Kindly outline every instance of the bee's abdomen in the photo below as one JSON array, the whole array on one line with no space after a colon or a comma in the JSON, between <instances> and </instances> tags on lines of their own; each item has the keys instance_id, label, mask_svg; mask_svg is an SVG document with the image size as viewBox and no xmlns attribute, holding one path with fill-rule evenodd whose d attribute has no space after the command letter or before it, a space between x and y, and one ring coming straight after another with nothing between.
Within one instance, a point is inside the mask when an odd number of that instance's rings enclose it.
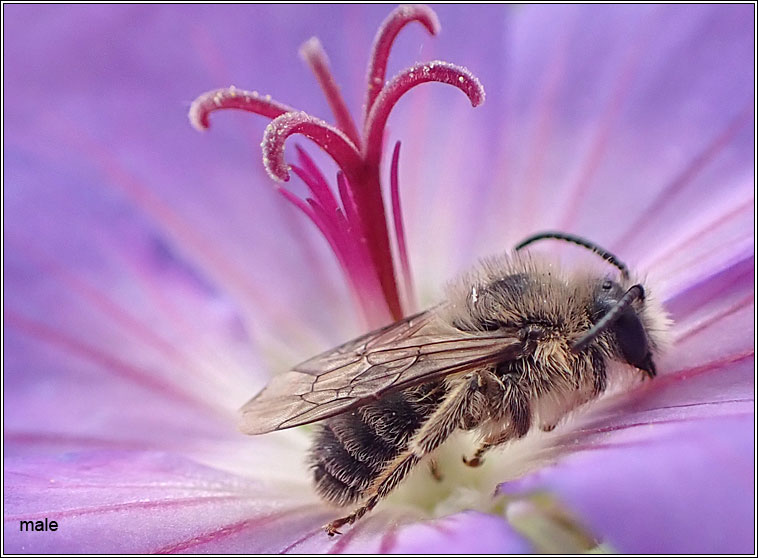
<instances>
[{"instance_id":1,"label":"bee's abdomen","mask_svg":"<svg viewBox=\"0 0 758 558\"><path fill-rule=\"evenodd\" d=\"M376 401L325 421L317 433L309 455L317 492L324 498L341 505L357 501L379 475L387 463L393 459L405 449L410 438L437 406L443 394L442 386L438 384L427 384L420 387L389 394Z\"/></svg>"}]
</instances>

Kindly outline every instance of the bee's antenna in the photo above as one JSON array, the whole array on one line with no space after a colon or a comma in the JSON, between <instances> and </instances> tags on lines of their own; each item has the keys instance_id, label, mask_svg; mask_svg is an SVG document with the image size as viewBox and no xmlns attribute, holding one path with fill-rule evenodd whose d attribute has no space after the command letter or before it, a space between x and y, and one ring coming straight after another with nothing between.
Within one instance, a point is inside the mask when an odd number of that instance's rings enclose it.
<instances>
[{"instance_id":1,"label":"bee's antenna","mask_svg":"<svg viewBox=\"0 0 758 558\"><path fill-rule=\"evenodd\" d=\"M626 291L626 292L606 314L591 328L581 337L572 344L572 351L579 352L595 339L599 335L609 328L629 306L637 300L644 300L645 296L643 287L639 284L635 284Z\"/></svg>"},{"instance_id":2,"label":"bee's antenna","mask_svg":"<svg viewBox=\"0 0 758 558\"><path fill-rule=\"evenodd\" d=\"M562 240L573 243L588 249L595 253L614 266L619 269L624 279L629 279L628 267L610 252L583 238L570 234L552 231L546 231L530 236L515 246L515 250L518 251L530 244L543 239L553 239Z\"/></svg>"}]
</instances>

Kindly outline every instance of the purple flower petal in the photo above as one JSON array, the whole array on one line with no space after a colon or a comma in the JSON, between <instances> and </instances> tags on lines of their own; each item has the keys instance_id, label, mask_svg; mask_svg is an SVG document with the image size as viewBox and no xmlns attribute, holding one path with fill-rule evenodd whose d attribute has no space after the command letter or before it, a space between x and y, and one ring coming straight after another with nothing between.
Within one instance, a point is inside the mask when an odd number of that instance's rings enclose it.
<instances>
[{"instance_id":1,"label":"purple flower petal","mask_svg":"<svg viewBox=\"0 0 758 558\"><path fill-rule=\"evenodd\" d=\"M321 527L338 511L313 503L305 485L283 497L281 487L262 484L161 453L106 453L64 454L55 459L16 459L5 462L5 533L7 549L12 552L138 552L142 553L193 552L316 552L350 550L399 553L526 552L531 547L500 518L473 512L466 512L435 521L387 529L388 514L380 512L336 539L327 536ZM59 524L56 532L36 533L22 530L21 521L38 521L46 518ZM468 536L475 529L486 533L472 546Z\"/></svg>"},{"instance_id":2,"label":"purple flower petal","mask_svg":"<svg viewBox=\"0 0 758 558\"><path fill-rule=\"evenodd\" d=\"M140 232L149 231L146 252L155 243L190 265L207 282L221 287L241 311L245 326L266 346L271 336L305 356L325 344L314 340L321 330L340 332L353 316L316 312L300 280L312 273L314 285L327 297L341 297L331 264L318 264L319 273L313 274L314 257L294 241L284 251L279 239L309 232L274 190L260 167L258 145L264 124L251 123L256 134L214 141L214 136L202 137L187 127L185 102L211 84L248 81L252 75L280 76L293 92L292 81L311 80L307 70L298 63L296 53L303 36L283 34L275 22L260 27L270 29L269 37L236 25L235 48L218 56L223 60L237 59L241 71L220 77L208 65L219 45L228 45L235 32L229 21L256 20L259 9L191 11L182 13L156 8L124 8L110 12L83 6L69 14L90 31L84 37L71 34L69 20L58 11L20 7L10 16L27 20L27 34L8 34L9 71L14 80L8 99L15 108L8 123L13 142L8 146L9 174L9 226L13 232L36 231L33 238L21 237L19 250L46 248L48 257L72 267L71 250L109 260L131 250L141 238L112 232L114 211L125 221L137 212ZM293 53L290 76L242 61L239 53L271 48L283 35L287 37L281 51ZM286 324L296 324L309 315L323 327L284 330ZM267 16L276 20L286 13L273 9ZM92 49L91 44L108 44L108 49ZM57 47L49 48L49 37L56 37ZM325 247L313 241L316 255ZM39 87L46 83L56 83L55 89ZM278 289L264 289L262 285L278 285ZM101 236L109 243L98 247Z\"/></svg>"},{"instance_id":3,"label":"purple flower petal","mask_svg":"<svg viewBox=\"0 0 758 558\"><path fill-rule=\"evenodd\" d=\"M271 552L295 538L303 521L310 526L324 520L324 510L294 492L288 500L270 486L201 466L181 458L160 453L113 452L109 453L63 454L54 459L28 459L6 460L4 469L5 481L4 524L6 550L13 552L92 552L125 553L216 551L221 552ZM58 521L58 532L35 533L21 530L21 521L37 521L45 519Z\"/></svg>"},{"instance_id":4,"label":"purple flower petal","mask_svg":"<svg viewBox=\"0 0 758 558\"><path fill-rule=\"evenodd\" d=\"M394 553L409 554L514 554L527 553L533 550L532 546L524 539L502 518L476 512L464 512L441 519L406 527L396 533L394 545L388 549Z\"/></svg>"},{"instance_id":5,"label":"purple flower petal","mask_svg":"<svg viewBox=\"0 0 758 558\"><path fill-rule=\"evenodd\" d=\"M546 6L531 10L515 21L514 103L509 122L515 136L511 146L518 179L508 190L513 209L533 227L556 226L616 239L618 250L645 248L647 235L677 233L691 211L703 209L735 188L744 188L744 158L749 156L751 112L745 110L752 96L751 77L735 69L751 56L749 8L692 6L605 7L599 11L575 6L556 9ZM704 187L710 172L720 175L719 191ZM706 162L698 159L714 141L718 146ZM542 211L535 215L524 209L529 202ZM722 140L718 139L732 126L739 127ZM634 242L625 237L633 230Z\"/></svg>"},{"instance_id":6,"label":"purple flower petal","mask_svg":"<svg viewBox=\"0 0 758 558\"><path fill-rule=\"evenodd\" d=\"M323 529L306 533L302 540L282 550L289 553L344 552L408 554L508 553L513 554L531 552L532 546L503 519L492 515L471 511L463 512L440 519L402 525L393 525L385 513L380 511L355 526L335 540L329 539L329 544L325 544ZM472 540L471 533L477 533L477 537Z\"/></svg>"},{"instance_id":7,"label":"purple flower petal","mask_svg":"<svg viewBox=\"0 0 758 558\"><path fill-rule=\"evenodd\" d=\"M66 266L24 244L13 244L19 231L11 229L6 278L15 295L6 307L5 322L6 347L5 442L70 447L98 443L106 447L150 447L163 450L190 439L217 438L232 435L233 408L244 401L238 392L240 385L255 386L250 370L261 367L259 358L250 350L249 340L229 304L151 238L105 254L109 239L100 235L103 251L60 248L56 256L69 260ZM108 234L139 234L137 227L113 224ZM200 328L198 318L207 325Z\"/></svg>"},{"instance_id":8,"label":"purple flower petal","mask_svg":"<svg viewBox=\"0 0 758 558\"><path fill-rule=\"evenodd\" d=\"M382 6L352 7L168 6L60 7L7 6L5 147L6 269L5 435L6 468L6 539L12 551L79 552L529 551L501 518L469 511L422 524L389 506L365 518L340 538L328 539L320 528L336 514L316 501L299 465L305 443L301 431L251 440L234 433L234 411L273 373L359 332L357 314L326 246L272 188L262 168L258 146L265 122L222 115L204 137L185 122L190 99L203 91L232 84L273 94L282 102L328 119L330 110L296 53L306 38L320 37L349 108L359 115L371 35L388 10ZM389 139L403 139L400 179L411 264L425 304L432 301L441 281L482 255L501 251L537 227L563 227L592 237L644 272L676 321L674 348L662 359L661 377L606 400L570 428L554 432L552 456L581 452L527 481L556 490L596 533L623 550L681 550L696 541L703 549L747 551L750 483L746 468L753 393L753 137L752 12L749 6L559 6L518 8L442 6L440 37L432 39L415 23L397 39L387 76L419 59L447 58L479 75L489 94L485 105L473 113L457 93L426 86L401 101L389 122ZM21 517L63 517L57 538L16 532ZM730 540L713 546L711 526L719 527ZM64 453L81 448L121 450L113 453ZM197 463L242 473L239 477Z\"/></svg>"},{"instance_id":9,"label":"purple flower petal","mask_svg":"<svg viewBox=\"0 0 758 558\"><path fill-rule=\"evenodd\" d=\"M505 485L504 490L511 493L521 490L549 490L570 507L587 526L613 548L622 552L659 554L676 553L750 553L754 551L755 508L751 499L744 494L752 490L754 475L752 465L754 450L753 416L748 410L738 416L675 424L648 426L643 436L586 453L580 453L511 486Z\"/></svg>"}]
</instances>

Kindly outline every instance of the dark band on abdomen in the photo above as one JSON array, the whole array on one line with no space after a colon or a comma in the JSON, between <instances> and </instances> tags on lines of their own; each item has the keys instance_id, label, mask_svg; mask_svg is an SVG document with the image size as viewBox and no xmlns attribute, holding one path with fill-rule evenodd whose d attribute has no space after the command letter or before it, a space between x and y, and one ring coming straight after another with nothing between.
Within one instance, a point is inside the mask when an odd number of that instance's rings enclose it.
<instances>
[{"instance_id":1,"label":"dark band on abdomen","mask_svg":"<svg viewBox=\"0 0 758 558\"><path fill-rule=\"evenodd\" d=\"M309 459L317 491L322 497L332 502L342 505L357 501L390 461L405 449L410 438L421 426L438 405L444 393L443 385L439 384L426 384L418 387L385 395L381 399L344 414L328 419L320 428L311 447Z\"/></svg>"}]
</instances>

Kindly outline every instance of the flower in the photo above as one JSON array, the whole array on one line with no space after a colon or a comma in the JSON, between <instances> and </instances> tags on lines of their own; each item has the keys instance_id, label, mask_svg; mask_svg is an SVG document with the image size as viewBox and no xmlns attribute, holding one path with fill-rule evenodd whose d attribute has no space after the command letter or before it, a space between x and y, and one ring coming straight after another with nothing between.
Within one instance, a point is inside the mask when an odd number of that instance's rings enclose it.
<instances>
[{"instance_id":1,"label":"flower","mask_svg":"<svg viewBox=\"0 0 758 558\"><path fill-rule=\"evenodd\" d=\"M330 114L290 55L310 35L320 36L348 103L362 101L362 63L368 56L370 29L384 17L385 7L131 6L13 6L5 6L6 27L5 242L5 550L11 552L123 552L432 551L491 552L608 548L631 552L750 552L753 537L753 183L753 135L752 14L748 6L441 7L442 34L433 40L417 29L403 31L393 49L389 75L417 59L447 58L472 70L488 90L487 103L474 111L450 88L423 87L398 104L389 123L391 138L404 141L400 173L410 268L421 304L435 300L440 284L484 255L500 252L534 230L560 227L596 240L648 275L675 321L673 348L659 361L660 378L605 398L548 435L526 439L470 477L451 472L441 488L421 474L399 496L334 540L323 535L319 526L340 514L315 498L302 462L309 435L301 429L248 439L235 432L236 409L263 386L269 375L357 334L365 327L349 298L362 285L343 282L322 241L270 184L255 149L262 127L251 119L219 113L206 137L187 130L183 101L220 84L252 84L312 114ZM57 520L57 531L21 532L20 521ZM336 176L327 159L304 145L326 177ZM374 307L363 307L366 320L377 320Z\"/></svg>"}]
</instances>

